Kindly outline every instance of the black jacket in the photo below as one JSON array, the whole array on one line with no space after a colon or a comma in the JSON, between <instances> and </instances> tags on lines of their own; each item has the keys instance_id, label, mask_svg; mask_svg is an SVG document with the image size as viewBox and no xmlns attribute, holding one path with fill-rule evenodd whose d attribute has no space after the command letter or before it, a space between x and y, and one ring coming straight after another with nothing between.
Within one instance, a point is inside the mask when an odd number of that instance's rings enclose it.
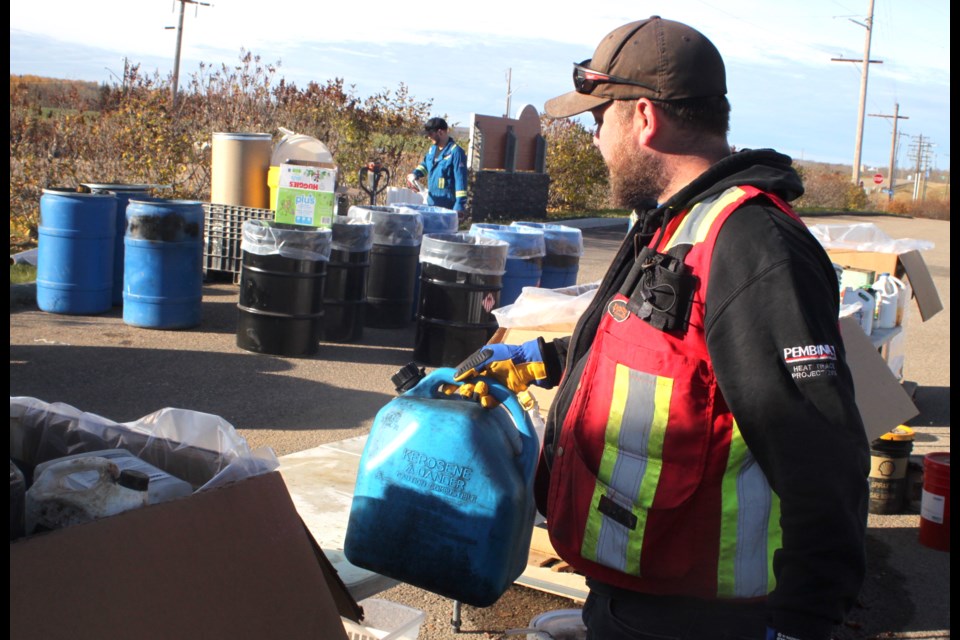
<instances>
[{"instance_id":1,"label":"black jacket","mask_svg":"<svg viewBox=\"0 0 960 640\"><path fill-rule=\"evenodd\" d=\"M806 228L764 199L754 200L734 211L717 236L705 303L706 342L722 394L736 419L744 439L781 501L782 548L775 553L774 568L777 584L767 600L771 627L804 639L828 638L831 626L840 623L858 595L865 571L864 542L868 497L869 447L854 397L853 385L838 328L839 289L829 256ZM802 184L788 157L767 149L735 153L717 163L663 205L641 213L601 283L592 306L587 309L569 340L557 340L544 351L554 360L547 371L566 371L549 415L545 440L545 464L547 469L558 430L567 411L608 299L616 293L634 259L634 235L640 234L641 246L650 240L668 217L732 186L751 185L790 201L802 194ZM836 370L818 370L788 361L789 350L807 345L834 345L837 352Z\"/></svg>"}]
</instances>

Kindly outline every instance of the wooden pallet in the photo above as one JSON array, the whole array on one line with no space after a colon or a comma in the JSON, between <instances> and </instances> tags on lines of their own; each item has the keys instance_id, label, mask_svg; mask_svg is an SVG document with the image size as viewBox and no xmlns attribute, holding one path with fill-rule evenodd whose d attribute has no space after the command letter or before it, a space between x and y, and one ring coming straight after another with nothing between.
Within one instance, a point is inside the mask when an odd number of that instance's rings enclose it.
<instances>
[{"instance_id":1,"label":"wooden pallet","mask_svg":"<svg viewBox=\"0 0 960 640\"><path fill-rule=\"evenodd\" d=\"M534 527L526 570L516 582L525 586L556 595L569 598L581 604L586 599L587 593L585 578L559 557L550 542L545 525L541 523Z\"/></svg>"}]
</instances>

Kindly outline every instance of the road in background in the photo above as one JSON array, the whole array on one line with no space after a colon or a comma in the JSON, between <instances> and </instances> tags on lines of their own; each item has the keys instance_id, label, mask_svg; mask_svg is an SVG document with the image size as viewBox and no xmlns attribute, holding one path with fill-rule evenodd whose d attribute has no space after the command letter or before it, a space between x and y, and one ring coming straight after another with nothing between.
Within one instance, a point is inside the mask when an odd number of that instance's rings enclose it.
<instances>
[{"instance_id":1,"label":"road in background","mask_svg":"<svg viewBox=\"0 0 960 640\"><path fill-rule=\"evenodd\" d=\"M237 286L224 282L205 284L201 327L179 331L140 329L124 324L119 308L99 316L66 316L40 312L32 302L10 307L10 396L31 396L49 402L63 402L118 422L133 421L166 406L217 414L235 426L253 448L268 446L280 456L369 432L377 411L396 395L389 376L411 359L415 325L401 330L366 329L359 344L322 344L317 357L298 359L252 354L236 347ZM870 571L858 604L836 640L883 638L949 638L949 554L922 547L917 540L918 514L912 513L895 516L870 516L868 543ZM804 219L809 224L875 223L891 237L933 241L936 247L923 253L945 309L925 323L914 306L905 323L905 378L918 384L914 400L921 414L907 423L917 431L915 453L949 449L949 393L950 243L949 222L881 216L831 216ZM403 584L379 596L427 611L419 639L500 638L505 630L525 627L534 616L549 610L579 606L571 601L515 585L491 608L462 607L463 634L452 634L450 623L451 601ZM576 222L584 227L585 253L580 262L579 283L599 281L626 231L625 223Z\"/></svg>"}]
</instances>

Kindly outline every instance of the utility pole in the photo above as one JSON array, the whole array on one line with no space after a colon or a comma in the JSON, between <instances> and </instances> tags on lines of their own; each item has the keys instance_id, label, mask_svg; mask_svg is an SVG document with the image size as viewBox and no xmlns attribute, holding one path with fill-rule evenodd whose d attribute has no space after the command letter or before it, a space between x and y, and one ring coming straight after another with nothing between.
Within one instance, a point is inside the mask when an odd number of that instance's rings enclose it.
<instances>
[{"instance_id":1,"label":"utility pole","mask_svg":"<svg viewBox=\"0 0 960 640\"><path fill-rule=\"evenodd\" d=\"M909 117L899 115L899 104L896 102L893 116L881 114L867 114L873 117L893 118L893 131L890 155L888 189L889 191L888 200L892 201L893 197L893 191L895 184L896 153L897 141L897 133L898 119L909 119Z\"/></svg>"},{"instance_id":2,"label":"utility pole","mask_svg":"<svg viewBox=\"0 0 960 640\"><path fill-rule=\"evenodd\" d=\"M512 91L511 84L512 72L512 68L508 68L507 73L507 83L506 106L506 111L504 117L509 119L510 115L511 105Z\"/></svg>"},{"instance_id":3,"label":"utility pole","mask_svg":"<svg viewBox=\"0 0 960 640\"><path fill-rule=\"evenodd\" d=\"M852 175L852 180L855 185L860 185L860 178L862 143L868 78L869 63L883 63L879 60L870 60L869 55L871 46L874 0L869 0L869 12L864 24L851 19L854 23L864 27L866 32L863 58L859 60L840 58L831 58L832 61L838 61L861 62L862 64L858 119L855 150Z\"/></svg>"},{"instance_id":4,"label":"utility pole","mask_svg":"<svg viewBox=\"0 0 960 640\"><path fill-rule=\"evenodd\" d=\"M925 141L922 134L917 137L917 141L915 151L915 175L913 193L913 200L924 199L926 188L926 173L929 163L929 156L931 144L928 139ZM923 181L923 185L921 187L921 181Z\"/></svg>"},{"instance_id":5,"label":"utility pole","mask_svg":"<svg viewBox=\"0 0 960 640\"><path fill-rule=\"evenodd\" d=\"M178 90L182 35L185 6L187 3L202 6L213 6L209 3L203 2L196 0L174 0L180 2L180 7L177 31L176 46L171 94L172 100L172 107L176 108ZM174 27L165 27L171 29Z\"/></svg>"}]
</instances>

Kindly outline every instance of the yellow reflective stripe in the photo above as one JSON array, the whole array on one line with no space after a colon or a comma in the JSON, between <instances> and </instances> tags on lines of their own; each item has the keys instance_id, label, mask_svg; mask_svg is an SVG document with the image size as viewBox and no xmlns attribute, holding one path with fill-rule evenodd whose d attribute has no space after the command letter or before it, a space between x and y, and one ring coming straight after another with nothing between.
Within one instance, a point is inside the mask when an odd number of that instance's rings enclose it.
<instances>
[{"instance_id":1,"label":"yellow reflective stripe","mask_svg":"<svg viewBox=\"0 0 960 640\"><path fill-rule=\"evenodd\" d=\"M722 598L734 597L736 585L735 581L736 569L739 509L737 489L738 478L748 451L737 426L734 421L727 466L722 479L720 531L718 566L718 578L717 595Z\"/></svg>"},{"instance_id":2,"label":"yellow reflective stripe","mask_svg":"<svg viewBox=\"0 0 960 640\"><path fill-rule=\"evenodd\" d=\"M466 197L467 195L467 191L456 191L455 193L456 197Z\"/></svg>"},{"instance_id":3,"label":"yellow reflective stripe","mask_svg":"<svg viewBox=\"0 0 960 640\"><path fill-rule=\"evenodd\" d=\"M416 167L414 171L419 171L426 175L427 173L426 167L422 164L421 164Z\"/></svg>"},{"instance_id":4,"label":"yellow reflective stripe","mask_svg":"<svg viewBox=\"0 0 960 640\"><path fill-rule=\"evenodd\" d=\"M664 250L682 244L696 244L704 241L717 216L728 206L743 196L744 192L740 187L732 187L713 199L707 200L697 204L688 211L672 235Z\"/></svg>"},{"instance_id":5,"label":"yellow reflective stripe","mask_svg":"<svg viewBox=\"0 0 960 640\"><path fill-rule=\"evenodd\" d=\"M438 178L438 188L443 189L445 185L445 179L441 177L442 178Z\"/></svg>"},{"instance_id":6,"label":"yellow reflective stripe","mask_svg":"<svg viewBox=\"0 0 960 640\"><path fill-rule=\"evenodd\" d=\"M609 485L616 463L618 450L617 445L625 407L628 399L629 383L629 369L622 365L617 365L610 409L605 430L605 439L598 472L598 481L595 485L580 553L586 558L598 561L598 545L604 517L599 510L600 498L606 494L605 487Z\"/></svg>"},{"instance_id":7,"label":"yellow reflective stripe","mask_svg":"<svg viewBox=\"0 0 960 640\"><path fill-rule=\"evenodd\" d=\"M782 547L782 530L780 524L780 500L777 494L771 488L771 505L768 522L767 559L767 592L771 593L776 586L776 579L774 574L773 565L774 553Z\"/></svg>"}]
</instances>

